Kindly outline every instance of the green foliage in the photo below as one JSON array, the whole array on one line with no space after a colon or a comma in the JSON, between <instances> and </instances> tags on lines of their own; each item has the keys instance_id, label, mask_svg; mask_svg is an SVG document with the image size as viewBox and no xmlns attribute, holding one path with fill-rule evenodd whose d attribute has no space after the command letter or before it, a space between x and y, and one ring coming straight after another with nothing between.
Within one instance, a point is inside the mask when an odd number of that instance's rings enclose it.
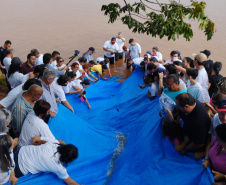
<instances>
[{"instance_id":1,"label":"green foliage","mask_svg":"<svg viewBox=\"0 0 226 185\"><path fill-rule=\"evenodd\" d=\"M121 19L122 23L126 25L135 33L141 33L153 36L154 37L158 36L162 39L164 36L168 37L168 40L176 40L181 34L188 42L193 36L193 32L190 24L185 22L185 20L195 20L200 22L199 29L203 30L207 37L207 41L211 39L215 31L215 24L205 15L204 11L206 6L206 2L200 2L191 0L190 6L185 6L172 0L170 4L164 3L160 3L147 0L141 0L132 4L128 3L124 0L124 6L122 6L117 3L111 3L107 5L103 5L101 10L104 11L105 15L109 16L109 20L108 23L114 23L117 19ZM152 5L158 5L160 9L154 9Z\"/></svg>"}]
</instances>

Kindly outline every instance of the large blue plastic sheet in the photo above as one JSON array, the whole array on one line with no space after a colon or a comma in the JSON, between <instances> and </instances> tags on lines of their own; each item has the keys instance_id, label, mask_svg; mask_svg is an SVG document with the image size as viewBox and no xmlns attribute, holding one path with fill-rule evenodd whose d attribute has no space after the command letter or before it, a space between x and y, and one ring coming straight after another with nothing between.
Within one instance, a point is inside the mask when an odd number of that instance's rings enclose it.
<instances>
[{"instance_id":1,"label":"large blue plastic sheet","mask_svg":"<svg viewBox=\"0 0 226 185\"><path fill-rule=\"evenodd\" d=\"M57 139L63 140L67 143L71 143L77 146L79 150L79 158L67 166L69 176L80 184L91 185L164 185L207 185L214 181L210 171L203 169L200 161L196 161L191 157L179 155L174 149L167 139L163 139L161 131L162 124L159 116L158 97L151 101L147 96L147 88L142 90L137 86L142 83L142 72L137 68L128 79L123 83L117 83L117 78L109 79L106 82L101 80L89 86L86 95L93 109L89 110L87 104L79 99L77 95L69 95L66 97L75 110L74 114L62 105L59 105L59 112L56 117L50 120L49 125L53 133ZM34 175L29 174L19 179L18 184L28 185L53 184L65 184L52 173L41 173Z\"/></svg>"}]
</instances>

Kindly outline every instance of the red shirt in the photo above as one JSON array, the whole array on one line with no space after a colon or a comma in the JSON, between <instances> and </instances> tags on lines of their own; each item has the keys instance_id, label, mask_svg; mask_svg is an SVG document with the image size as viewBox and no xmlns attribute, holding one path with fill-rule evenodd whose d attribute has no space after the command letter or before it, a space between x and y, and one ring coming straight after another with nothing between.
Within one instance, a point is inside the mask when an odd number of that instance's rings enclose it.
<instances>
[{"instance_id":1,"label":"red shirt","mask_svg":"<svg viewBox=\"0 0 226 185\"><path fill-rule=\"evenodd\" d=\"M33 72L35 65L32 66L32 67L27 64L27 62L25 62L22 64L21 71L24 75L25 74L32 72Z\"/></svg>"}]
</instances>

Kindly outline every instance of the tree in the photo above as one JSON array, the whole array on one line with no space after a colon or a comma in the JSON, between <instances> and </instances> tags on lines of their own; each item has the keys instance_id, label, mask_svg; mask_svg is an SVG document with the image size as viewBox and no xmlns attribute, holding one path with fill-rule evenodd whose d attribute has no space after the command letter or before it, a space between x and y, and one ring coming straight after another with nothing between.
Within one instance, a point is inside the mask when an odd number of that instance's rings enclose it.
<instances>
[{"instance_id":1,"label":"tree","mask_svg":"<svg viewBox=\"0 0 226 185\"><path fill-rule=\"evenodd\" d=\"M180 1L178 2L170 0L168 3L161 3L160 0L141 0L132 4L129 3L125 0L123 0L123 6L117 3L111 3L107 5L103 5L101 11L104 11L104 14L109 16L109 20L108 23L114 23L116 20L121 19L122 23L128 26L129 29L132 29L133 32L144 33L149 34L153 37L159 36L162 39L164 36L168 37L168 40L176 40L181 34L188 42L193 37L193 33L190 22L189 24L184 21L188 20L194 20L200 22L199 29L203 30L207 37L207 41L211 39L215 31L215 24L205 15L204 11L206 6L206 2L200 2L192 0L191 1L188 6L181 4Z\"/></svg>"}]
</instances>

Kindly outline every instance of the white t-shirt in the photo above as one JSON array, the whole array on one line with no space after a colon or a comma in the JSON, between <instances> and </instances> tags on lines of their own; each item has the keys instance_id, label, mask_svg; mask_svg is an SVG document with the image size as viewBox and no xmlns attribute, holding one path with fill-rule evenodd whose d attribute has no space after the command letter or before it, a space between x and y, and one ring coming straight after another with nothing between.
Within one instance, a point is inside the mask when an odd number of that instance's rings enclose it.
<instances>
[{"instance_id":1,"label":"white t-shirt","mask_svg":"<svg viewBox=\"0 0 226 185\"><path fill-rule=\"evenodd\" d=\"M96 60L97 63L104 62L104 58L100 57L99 56ZM110 64L108 63L106 65L108 69L110 66Z\"/></svg>"},{"instance_id":2,"label":"white t-shirt","mask_svg":"<svg viewBox=\"0 0 226 185\"><path fill-rule=\"evenodd\" d=\"M121 39L117 38L116 37L116 42L118 45L119 46L118 53L122 53L123 51L122 46L123 48L125 41L124 43ZM124 40L126 39L124 38L123 38Z\"/></svg>"},{"instance_id":3,"label":"white t-shirt","mask_svg":"<svg viewBox=\"0 0 226 185\"><path fill-rule=\"evenodd\" d=\"M208 91L208 86L209 82L207 73L204 67L198 70L198 75L196 79L197 81L201 86L203 90L203 93L204 101L210 102L210 99Z\"/></svg>"},{"instance_id":4,"label":"white t-shirt","mask_svg":"<svg viewBox=\"0 0 226 185\"><path fill-rule=\"evenodd\" d=\"M209 132L209 134L211 134L212 139L215 135L215 128L219 125L223 123L220 121L218 113L216 113L213 117L211 122L211 126Z\"/></svg>"},{"instance_id":5,"label":"white t-shirt","mask_svg":"<svg viewBox=\"0 0 226 185\"><path fill-rule=\"evenodd\" d=\"M194 98L198 100L202 103L204 102L204 96L203 98L202 88L198 82L197 84L193 85L189 85L188 90L187 92L193 96Z\"/></svg>"},{"instance_id":6,"label":"white t-shirt","mask_svg":"<svg viewBox=\"0 0 226 185\"><path fill-rule=\"evenodd\" d=\"M35 115L34 111L31 111L27 116L23 124L22 130L20 135L18 143L18 147L26 146L28 145L32 145L32 140L34 136L36 136L47 137L51 139L55 139L55 138L50 130L48 125L41 119L37 116Z\"/></svg>"},{"instance_id":7,"label":"white t-shirt","mask_svg":"<svg viewBox=\"0 0 226 185\"><path fill-rule=\"evenodd\" d=\"M139 58L134 58L133 61L134 65L139 66L140 66L140 64L143 60L144 62L144 57L137 57Z\"/></svg>"},{"instance_id":8,"label":"white t-shirt","mask_svg":"<svg viewBox=\"0 0 226 185\"><path fill-rule=\"evenodd\" d=\"M162 60L162 54L159 52L156 53L159 60Z\"/></svg>"},{"instance_id":9,"label":"white t-shirt","mask_svg":"<svg viewBox=\"0 0 226 185\"><path fill-rule=\"evenodd\" d=\"M79 83L83 82L79 79L77 79L73 81L75 86L79 87L80 89L84 89L83 88L82 84Z\"/></svg>"},{"instance_id":10,"label":"white t-shirt","mask_svg":"<svg viewBox=\"0 0 226 185\"><path fill-rule=\"evenodd\" d=\"M12 111L12 108L13 104L15 101L18 95L22 93L23 91L22 86L23 88L24 83L20 85L10 91L6 97L1 100L0 99L0 104L4 107L11 111Z\"/></svg>"},{"instance_id":11,"label":"white t-shirt","mask_svg":"<svg viewBox=\"0 0 226 185\"><path fill-rule=\"evenodd\" d=\"M61 86L57 83L57 79L56 78L52 84L54 85L52 85L55 96L56 97L61 101L67 101L65 95L64 91L62 87L63 86Z\"/></svg>"},{"instance_id":12,"label":"white t-shirt","mask_svg":"<svg viewBox=\"0 0 226 185\"><path fill-rule=\"evenodd\" d=\"M159 90L159 86L157 82L153 82L155 83L152 83L152 85L148 87L148 91L150 92L151 96L155 96L156 94Z\"/></svg>"},{"instance_id":13,"label":"white t-shirt","mask_svg":"<svg viewBox=\"0 0 226 185\"><path fill-rule=\"evenodd\" d=\"M161 64L159 63L157 67L158 68L166 69L165 68L162 64Z\"/></svg>"},{"instance_id":14,"label":"white t-shirt","mask_svg":"<svg viewBox=\"0 0 226 185\"><path fill-rule=\"evenodd\" d=\"M182 85L185 91L186 90L187 92L187 88L186 85L183 80L182 81L179 77L179 81L180 85Z\"/></svg>"},{"instance_id":15,"label":"white t-shirt","mask_svg":"<svg viewBox=\"0 0 226 185\"><path fill-rule=\"evenodd\" d=\"M8 73L9 67L10 67L12 58L8 57L5 57L3 60L3 64L5 65L7 73Z\"/></svg>"},{"instance_id":16,"label":"white t-shirt","mask_svg":"<svg viewBox=\"0 0 226 185\"><path fill-rule=\"evenodd\" d=\"M170 60L172 59L170 59L166 61L165 64L165 65L172 64L174 63Z\"/></svg>"},{"instance_id":17,"label":"white t-shirt","mask_svg":"<svg viewBox=\"0 0 226 185\"><path fill-rule=\"evenodd\" d=\"M75 84L74 81L72 81L68 83L67 86L62 86L63 89L65 94L69 93L71 91L75 91L77 90L72 87L76 85Z\"/></svg>"},{"instance_id":18,"label":"white t-shirt","mask_svg":"<svg viewBox=\"0 0 226 185\"><path fill-rule=\"evenodd\" d=\"M0 184L2 185L8 182L10 177L10 175L14 170L15 166L14 160L13 149L10 154L10 157L14 166L14 167L10 168L7 172L2 172L1 168L0 170Z\"/></svg>"},{"instance_id":19,"label":"white t-shirt","mask_svg":"<svg viewBox=\"0 0 226 185\"><path fill-rule=\"evenodd\" d=\"M17 72L14 73L9 76L8 80L10 84L11 88L14 88L21 84L25 83L29 78L29 73L25 75L21 73Z\"/></svg>"},{"instance_id":20,"label":"white t-shirt","mask_svg":"<svg viewBox=\"0 0 226 185\"><path fill-rule=\"evenodd\" d=\"M69 176L66 169L60 161L59 159L60 155L57 151L57 147L59 146L59 142L56 140L45 137L41 137L41 141L42 140L48 141L46 143L38 146L30 145L21 147L21 148L18 155L18 164L21 172L25 175L29 173L36 174L40 172L50 172L54 173L61 179L67 179Z\"/></svg>"},{"instance_id":21,"label":"white t-shirt","mask_svg":"<svg viewBox=\"0 0 226 185\"><path fill-rule=\"evenodd\" d=\"M59 67L55 66L54 68L58 70L62 69L67 65L63 64Z\"/></svg>"},{"instance_id":22,"label":"white t-shirt","mask_svg":"<svg viewBox=\"0 0 226 185\"><path fill-rule=\"evenodd\" d=\"M36 57L35 66L37 66L43 64L43 55L41 53L40 55L37 59Z\"/></svg>"},{"instance_id":23,"label":"white t-shirt","mask_svg":"<svg viewBox=\"0 0 226 185\"><path fill-rule=\"evenodd\" d=\"M55 68L57 64L56 60L54 60L55 61L52 61L51 65L54 69Z\"/></svg>"},{"instance_id":24,"label":"white t-shirt","mask_svg":"<svg viewBox=\"0 0 226 185\"><path fill-rule=\"evenodd\" d=\"M129 45L130 55L130 56L133 61L134 58L138 58L140 53L141 53L141 48L139 44L137 42L135 46Z\"/></svg>"},{"instance_id":25,"label":"white t-shirt","mask_svg":"<svg viewBox=\"0 0 226 185\"><path fill-rule=\"evenodd\" d=\"M105 42L103 47L113 52L120 50L119 49L119 47L117 43L116 42L113 46L111 43L111 40ZM114 53L113 55L110 55L112 54L107 51L106 52L105 50L104 55L109 58L114 57Z\"/></svg>"}]
</instances>

